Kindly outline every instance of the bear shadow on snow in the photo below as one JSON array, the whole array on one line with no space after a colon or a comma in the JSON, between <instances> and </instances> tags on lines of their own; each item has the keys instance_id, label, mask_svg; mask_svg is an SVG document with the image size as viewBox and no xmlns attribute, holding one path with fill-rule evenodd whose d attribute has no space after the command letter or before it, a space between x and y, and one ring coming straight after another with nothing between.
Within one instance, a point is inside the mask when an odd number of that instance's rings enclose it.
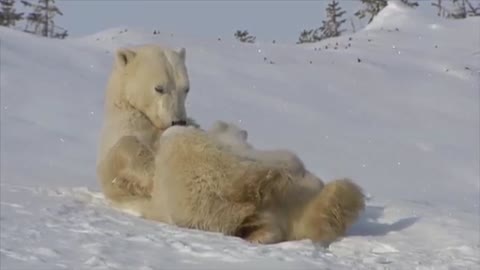
<instances>
[{"instance_id":1,"label":"bear shadow on snow","mask_svg":"<svg viewBox=\"0 0 480 270\"><path fill-rule=\"evenodd\" d=\"M408 217L400 219L395 222L391 223L383 223L378 221L383 215L384 211L384 207L376 206L367 206L362 214L354 225L350 229L347 235L354 236L382 236L387 234L393 232L401 231L411 226L416 223L419 219L419 217Z\"/></svg>"}]
</instances>

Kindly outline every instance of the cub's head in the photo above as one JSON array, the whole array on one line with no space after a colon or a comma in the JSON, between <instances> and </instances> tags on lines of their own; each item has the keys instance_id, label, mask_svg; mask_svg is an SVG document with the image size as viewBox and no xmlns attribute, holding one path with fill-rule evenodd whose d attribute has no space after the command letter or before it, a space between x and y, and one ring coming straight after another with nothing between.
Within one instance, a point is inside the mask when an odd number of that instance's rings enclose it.
<instances>
[{"instance_id":1,"label":"cub's head","mask_svg":"<svg viewBox=\"0 0 480 270\"><path fill-rule=\"evenodd\" d=\"M237 150L243 150L253 148L247 141L248 137L248 132L242 129L233 123L229 123L219 120L213 124L211 128L206 131L221 143L225 145L233 148Z\"/></svg>"},{"instance_id":2,"label":"cub's head","mask_svg":"<svg viewBox=\"0 0 480 270\"><path fill-rule=\"evenodd\" d=\"M122 97L129 104L141 112L158 128L165 129L173 125L186 125L187 116L185 106L186 97L189 91L189 81L185 61L186 51L182 48L178 52L155 45L147 45L142 47L119 49L116 53L116 68L122 79Z\"/></svg>"}]
</instances>

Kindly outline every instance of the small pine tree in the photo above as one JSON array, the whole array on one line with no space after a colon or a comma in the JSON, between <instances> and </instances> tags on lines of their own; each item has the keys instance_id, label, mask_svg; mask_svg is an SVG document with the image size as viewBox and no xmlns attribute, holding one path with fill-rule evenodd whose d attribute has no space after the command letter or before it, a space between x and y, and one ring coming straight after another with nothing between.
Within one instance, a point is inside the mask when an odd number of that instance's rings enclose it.
<instances>
[{"instance_id":1,"label":"small pine tree","mask_svg":"<svg viewBox=\"0 0 480 270\"><path fill-rule=\"evenodd\" d=\"M469 1L471 0L464 0L465 4L468 8L467 9L467 15L470 16L480 16L480 2L477 3L477 6L475 6Z\"/></svg>"},{"instance_id":2,"label":"small pine tree","mask_svg":"<svg viewBox=\"0 0 480 270\"><path fill-rule=\"evenodd\" d=\"M458 11L459 10L454 10L453 12L447 8L450 5L446 4L445 4L444 0L435 0L432 4L432 6L436 7L438 11L437 12L437 16L447 18L454 18L458 16L459 15L454 13L457 13ZM452 0L453 7L455 7L455 4L456 0ZM452 6L451 4L450 7Z\"/></svg>"},{"instance_id":3,"label":"small pine tree","mask_svg":"<svg viewBox=\"0 0 480 270\"><path fill-rule=\"evenodd\" d=\"M350 23L352 30L353 34L354 33L356 32L356 28L354 22L353 23L353 18L350 17Z\"/></svg>"},{"instance_id":4,"label":"small pine tree","mask_svg":"<svg viewBox=\"0 0 480 270\"><path fill-rule=\"evenodd\" d=\"M14 7L15 3L15 0L0 0L0 26L13 27L14 27L17 21L19 21L23 20L23 17L24 13L17 13Z\"/></svg>"},{"instance_id":5,"label":"small pine tree","mask_svg":"<svg viewBox=\"0 0 480 270\"><path fill-rule=\"evenodd\" d=\"M437 16L453 19L461 19L465 18L469 16L480 16L480 2L476 6L472 4L471 0L451 0L450 5L444 4L444 0L436 0L430 4L438 9ZM447 9L446 6L449 6L450 9Z\"/></svg>"},{"instance_id":6,"label":"small pine tree","mask_svg":"<svg viewBox=\"0 0 480 270\"><path fill-rule=\"evenodd\" d=\"M387 6L387 0L362 0L360 1L364 4L364 8L357 11L355 14L359 19L362 19L366 17L369 17L368 22L369 24L373 19L383 8Z\"/></svg>"},{"instance_id":7,"label":"small pine tree","mask_svg":"<svg viewBox=\"0 0 480 270\"><path fill-rule=\"evenodd\" d=\"M316 38L316 34L315 36L316 31L313 29L309 30L303 30L300 35L299 39L297 42L297 44L307 43L311 43L317 41Z\"/></svg>"},{"instance_id":8,"label":"small pine tree","mask_svg":"<svg viewBox=\"0 0 480 270\"><path fill-rule=\"evenodd\" d=\"M241 42L250 43L254 43L257 37L249 35L248 31L247 30L241 31L242 30L237 30L234 34L235 38Z\"/></svg>"},{"instance_id":9,"label":"small pine tree","mask_svg":"<svg viewBox=\"0 0 480 270\"><path fill-rule=\"evenodd\" d=\"M418 2L414 0L401 0L401 2L410 7L414 8L419 6Z\"/></svg>"},{"instance_id":10,"label":"small pine tree","mask_svg":"<svg viewBox=\"0 0 480 270\"><path fill-rule=\"evenodd\" d=\"M432 2L431 5L437 8L437 16L442 16L443 7L442 4L442 0L436 0L436 2Z\"/></svg>"},{"instance_id":11,"label":"small pine tree","mask_svg":"<svg viewBox=\"0 0 480 270\"><path fill-rule=\"evenodd\" d=\"M326 9L327 17L327 21L322 21L322 26L317 30L321 33L317 40L327 39L326 38L336 37L341 35L341 33L345 31L340 29L341 25L346 22L346 19L340 19L346 12L342 10L339 4L336 0L332 0L328 5Z\"/></svg>"},{"instance_id":12,"label":"small pine tree","mask_svg":"<svg viewBox=\"0 0 480 270\"><path fill-rule=\"evenodd\" d=\"M452 0L453 7L453 11L450 13L448 17L450 18L457 19L462 19L467 17L467 9L466 5L465 0Z\"/></svg>"},{"instance_id":13,"label":"small pine tree","mask_svg":"<svg viewBox=\"0 0 480 270\"><path fill-rule=\"evenodd\" d=\"M41 36L53 38L60 38L62 39L68 36L68 32L64 29L55 25L54 21L54 17L58 15L62 16L63 14L60 10L55 4L55 0L40 0L35 4L22 0L22 3L27 7L33 8L33 11L27 15L27 23L24 31L30 33Z\"/></svg>"}]
</instances>

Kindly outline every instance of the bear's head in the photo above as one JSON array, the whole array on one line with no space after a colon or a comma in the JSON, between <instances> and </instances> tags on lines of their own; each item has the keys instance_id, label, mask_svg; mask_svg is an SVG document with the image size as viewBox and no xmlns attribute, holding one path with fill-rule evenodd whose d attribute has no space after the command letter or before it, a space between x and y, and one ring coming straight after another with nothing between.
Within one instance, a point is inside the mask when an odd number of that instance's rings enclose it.
<instances>
[{"instance_id":1,"label":"bear's head","mask_svg":"<svg viewBox=\"0 0 480 270\"><path fill-rule=\"evenodd\" d=\"M185 57L186 53L184 48L177 51L155 45L146 45L140 47L119 49L116 53L116 72L121 76L121 83L122 99L144 115L151 121L154 126L160 129L165 129L173 125L186 125L187 116L185 107L185 103L189 89L189 81L185 61Z\"/></svg>"}]
</instances>

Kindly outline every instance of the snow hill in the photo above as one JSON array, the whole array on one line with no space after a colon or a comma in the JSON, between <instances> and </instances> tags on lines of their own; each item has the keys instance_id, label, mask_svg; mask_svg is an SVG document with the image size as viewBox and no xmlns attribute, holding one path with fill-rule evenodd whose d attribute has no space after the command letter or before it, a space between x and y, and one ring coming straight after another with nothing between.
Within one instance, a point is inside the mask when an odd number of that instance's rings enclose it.
<instances>
[{"instance_id":1,"label":"snow hill","mask_svg":"<svg viewBox=\"0 0 480 270\"><path fill-rule=\"evenodd\" d=\"M260 43L244 44L233 41L204 40L128 28L112 29L85 37L60 41L43 39L0 27L1 159L0 269L363 269L479 269L479 199L480 151L479 138L480 18L449 20L427 17L392 1L367 28L355 34L306 45ZM235 122L248 130L250 140L259 148L288 148L298 153L309 169L327 181L340 177L350 177L362 186L370 197L366 211L345 238L323 249L307 241L290 242L266 246L251 245L239 239L218 234L184 229L144 220L110 209L100 194L95 175L96 146L102 117L105 85L116 48L152 42L177 48L186 47L192 90L188 100L188 112L207 128L217 119Z\"/></svg>"}]
</instances>

